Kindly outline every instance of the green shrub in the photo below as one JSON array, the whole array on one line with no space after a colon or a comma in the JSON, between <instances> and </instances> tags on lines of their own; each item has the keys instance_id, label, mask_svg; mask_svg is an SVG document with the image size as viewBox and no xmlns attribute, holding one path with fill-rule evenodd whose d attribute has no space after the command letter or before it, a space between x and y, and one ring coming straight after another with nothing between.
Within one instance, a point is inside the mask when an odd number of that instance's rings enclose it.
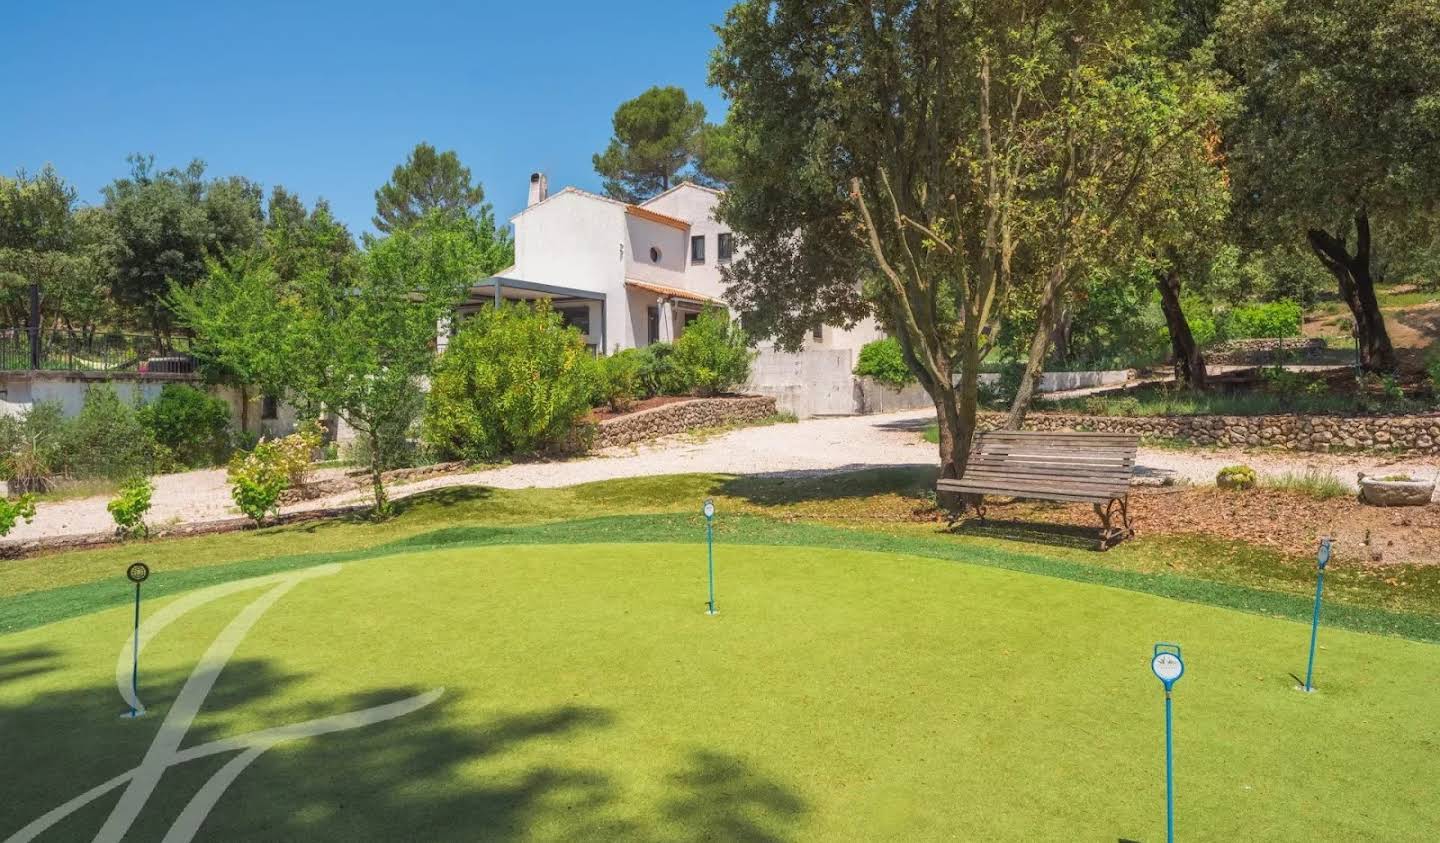
<instances>
[{"instance_id":1,"label":"green shrub","mask_svg":"<svg viewBox=\"0 0 1440 843\"><path fill-rule=\"evenodd\" d=\"M464 323L437 362L425 410L422 435L425 441L447 456L486 461L502 454L524 454L554 448L571 441L596 392L597 363L576 329L566 327L546 303L531 307L522 303L486 309Z\"/></svg>"},{"instance_id":2,"label":"green shrub","mask_svg":"<svg viewBox=\"0 0 1440 843\"><path fill-rule=\"evenodd\" d=\"M108 502L107 508L116 524L118 532L123 536L145 536L149 531L143 519L151 508L153 485L147 477L134 477L123 485L115 498Z\"/></svg>"},{"instance_id":3,"label":"green shrub","mask_svg":"<svg viewBox=\"0 0 1440 843\"><path fill-rule=\"evenodd\" d=\"M299 487L306 483L312 466L314 453L320 447L323 437L319 423L313 420L308 420L300 423L295 431L284 437L270 441L266 454L267 458L274 460L277 469L285 476L289 487Z\"/></svg>"},{"instance_id":4,"label":"green shrub","mask_svg":"<svg viewBox=\"0 0 1440 843\"><path fill-rule=\"evenodd\" d=\"M267 516L278 511L280 494L290 485L285 456L277 441L259 443L252 452L233 455L227 469L227 477L231 485L231 495L240 511L260 526Z\"/></svg>"},{"instance_id":5,"label":"green shrub","mask_svg":"<svg viewBox=\"0 0 1440 843\"><path fill-rule=\"evenodd\" d=\"M1245 490L1254 488L1257 482L1257 476L1254 469L1245 465L1235 465L1222 468L1217 474L1216 481L1217 486L1228 489Z\"/></svg>"},{"instance_id":6,"label":"green shrub","mask_svg":"<svg viewBox=\"0 0 1440 843\"><path fill-rule=\"evenodd\" d=\"M1430 382L1431 392L1436 398L1440 398L1440 354L1436 354L1429 359L1427 363L1426 369Z\"/></svg>"},{"instance_id":7,"label":"green shrub","mask_svg":"<svg viewBox=\"0 0 1440 843\"><path fill-rule=\"evenodd\" d=\"M1187 322L1196 345L1203 348L1208 346L1215 342L1220 334L1214 314L1207 309L1197 307L1193 313L1187 308L1185 309ZM1167 333L1166 343L1169 342Z\"/></svg>"},{"instance_id":8,"label":"green shrub","mask_svg":"<svg viewBox=\"0 0 1440 843\"><path fill-rule=\"evenodd\" d=\"M641 371L644 362L642 352L636 349L618 350L598 361L596 404L607 404L613 411L620 412L628 408L642 392Z\"/></svg>"},{"instance_id":9,"label":"green shrub","mask_svg":"<svg viewBox=\"0 0 1440 843\"><path fill-rule=\"evenodd\" d=\"M18 416L0 416L0 478L9 481L13 491L43 491L44 478L63 470L65 447L69 423L64 417L62 406L55 402L41 402L33 405Z\"/></svg>"},{"instance_id":10,"label":"green shrub","mask_svg":"<svg viewBox=\"0 0 1440 843\"><path fill-rule=\"evenodd\" d=\"M682 373L678 371L675 364L673 344L666 342L657 342L639 350L639 366L638 377L641 394L646 398L661 395L675 395L687 393L691 388L690 384L685 383Z\"/></svg>"},{"instance_id":11,"label":"green shrub","mask_svg":"<svg viewBox=\"0 0 1440 843\"><path fill-rule=\"evenodd\" d=\"M229 446L228 428L230 421L230 407L224 400L188 385L166 384L157 399L138 410L139 421L149 432L156 444L166 449L174 461L186 467L207 467L224 460ZM158 457L166 452L156 452Z\"/></svg>"},{"instance_id":12,"label":"green shrub","mask_svg":"<svg viewBox=\"0 0 1440 843\"><path fill-rule=\"evenodd\" d=\"M1311 468L1302 473L1288 472L1272 476L1266 476L1261 484L1266 487L1294 492L1321 500L1353 496L1354 493L1340 480L1332 474Z\"/></svg>"},{"instance_id":13,"label":"green shrub","mask_svg":"<svg viewBox=\"0 0 1440 843\"><path fill-rule=\"evenodd\" d=\"M745 382L749 375L750 363L753 358L745 332L731 321L727 312L719 307L707 307L694 322L689 324L674 345L674 362L682 380L700 395L709 396L724 392Z\"/></svg>"},{"instance_id":14,"label":"green shrub","mask_svg":"<svg viewBox=\"0 0 1440 843\"><path fill-rule=\"evenodd\" d=\"M138 474L149 474L152 465L153 441L134 408L121 401L113 387L108 384L95 384L87 390L80 413L70 422L65 440L65 466L70 474L81 479L99 478L122 480Z\"/></svg>"},{"instance_id":15,"label":"green shrub","mask_svg":"<svg viewBox=\"0 0 1440 843\"><path fill-rule=\"evenodd\" d=\"M1225 339L1272 338L1299 336L1302 318L1302 308L1296 301L1284 299L1278 301L1243 305L1235 308L1225 314L1221 323L1221 330Z\"/></svg>"},{"instance_id":16,"label":"green shrub","mask_svg":"<svg viewBox=\"0 0 1440 843\"><path fill-rule=\"evenodd\" d=\"M18 519L23 517L27 523L31 523L36 515L35 502L33 496L26 494L14 499L0 498L0 536L9 535Z\"/></svg>"},{"instance_id":17,"label":"green shrub","mask_svg":"<svg viewBox=\"0 0 1440 843\"><path fill-rule=\"evenodd\" d=\"M860 350L854 372L856 376L869 377L877 381L900 389L916 381L915 377L905 362L899 341L891 336L867 343Z\"/></svg>"}]
</instances>

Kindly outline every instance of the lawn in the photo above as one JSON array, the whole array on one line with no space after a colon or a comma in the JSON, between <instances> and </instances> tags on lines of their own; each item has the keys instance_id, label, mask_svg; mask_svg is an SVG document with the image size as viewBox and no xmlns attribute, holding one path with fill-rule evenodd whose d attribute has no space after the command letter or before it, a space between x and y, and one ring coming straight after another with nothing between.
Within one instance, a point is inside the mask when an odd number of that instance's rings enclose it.
<instances>
[{"instance_id":1,"label":"lawn","mask_svg":"<svg viewBox=\"0 0 1440 843\"><path fill-rule=\"evenodd\" d=\"M160 839L203 785L228 764L234 779L203 818L202 839L1156 839L1163 834L1161 693L1147 666L1150 646L1161 639L1181 642L1189 667L1176 692L1178 833L1194 839L1292 839L1303 821L1315 838L1361 840L1433 839L1440 833L1432 784L1440 776L1440 755L1428 724L1440 706L1435 644L1326 629L1317 680L1321 691L1308 696L1292 689L1306 650L1305 624L961 560L833 547L738 545L717 547L719 616L704 614L704 545L693 542L461 545L339 561L338 571L294 583L241 640L179 747L197 747L237 735L412 699L442 689L439 699L385 721L279 743L239 770L228 751L166 769L133 822L134 839ZM141 762L202 652L271 585L242 589L188 612L158 635L144 653L141 695L151 712L126 721L114 678L131 618L123 605L0 637L0 734L6 736L0 837ZM90 838L108 820L116 793L75 812L40 839ZM292 567L298 573L325 574L330 568ZM171 600L151 600L147 618Z\"/></svg>"}]
</instances>

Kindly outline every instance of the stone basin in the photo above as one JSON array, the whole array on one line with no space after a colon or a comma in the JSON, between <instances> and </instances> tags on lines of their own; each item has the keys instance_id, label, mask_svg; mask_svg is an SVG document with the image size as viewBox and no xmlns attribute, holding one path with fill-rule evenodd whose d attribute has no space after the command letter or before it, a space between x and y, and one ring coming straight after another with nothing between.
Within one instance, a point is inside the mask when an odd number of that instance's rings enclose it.
<instances>
[{"instance_id":1,"label":"stone basin","mask_svg":"<svg viewBox=\"0 0 1440 843\"><path fill-rule=\"evenodd\" d=\"M1377 506L1425 506L1432 500L1436 484L1434 480L1387 480L1374 476L1368 476L1362 473L1359 477L1360 495L1363 502Z\"/></svg>"}]
</instances>

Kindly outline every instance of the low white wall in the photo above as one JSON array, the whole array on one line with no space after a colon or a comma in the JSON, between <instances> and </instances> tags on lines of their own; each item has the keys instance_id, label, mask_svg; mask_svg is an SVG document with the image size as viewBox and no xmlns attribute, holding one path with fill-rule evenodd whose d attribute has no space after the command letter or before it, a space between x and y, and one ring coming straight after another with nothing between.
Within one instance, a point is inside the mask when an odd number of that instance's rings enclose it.
<instances>
[{"instance_id":1,"label":"low white wall","mask_svg":"<svg viewBox=\"0 0 1440 843\"><path fill-rule=\"evenodd\" d=\"M226 386L206 387L193 377L157 375L112 375L104 377L82 372L0 372L0 415L19 416L38 403L57 403L67 418L78 415L83 405L86 392L94 385L109 384L123 402L132 405L151 402L157 398L166 384L184 384L197 387L225 400L230 407L232 425L238 429L245 414L240 390ZM248 430L264 436L283 435L292 431L297 421L295 408L279 401L275 419L261 420L262 403L260 393L248 389Z\"/></svg>"},{"instance_id":2,"label":"low white wall","mask_svg":"<svg viewBox=\"0 0 1440 843\"><path fill-rule=\"evenodd\" d=\"M817 415L847 415L897 412L932 407L933 403L923 389L913 384L902 389L885 386L868 378L858 378L853 373L856 352L849 349L812 348L796 353L781 352L771 348L761 348L753 364L751 376L744 390L776 398L777 409L804 418ZM1131 369L1043 373L1038 388L1040 393L1123 384L1134 375ZM980 375L981 384L997 384L1001 376L993 372Z\"/></svg>"},{"instance_id":3,"label":"low white wall","mask_svg":"<svg viewBox=\"0 0 1440 843\"><path fill-rule=\"evenodd\" d=\"M852 373L855 353L849 349L816 349L793 353L767 348L760 350L752 364L751 376L745 387L745 391L775 398L778 411L792 413L801 418L817 415L855 414L855 378Z\"/></svg>"}]
</instances>

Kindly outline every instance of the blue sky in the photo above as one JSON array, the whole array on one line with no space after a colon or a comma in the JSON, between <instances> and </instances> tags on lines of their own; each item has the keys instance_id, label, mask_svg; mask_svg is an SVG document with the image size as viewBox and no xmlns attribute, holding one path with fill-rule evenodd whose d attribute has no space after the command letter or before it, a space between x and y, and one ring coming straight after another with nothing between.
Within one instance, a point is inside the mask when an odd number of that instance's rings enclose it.
<instances>
[{"instance_id":1,"label":"blue sky","mask_svg":"<svg viewBox=\"0 0 1440 843\"><path fill-rule=\"evenodd\" d=\"M202 158L212 175L237 174L299 192L308 203L323 195L355 234L370 228L374 190L420 140L458 152L504 220L524 205L529 172L546 170L552 191L566 185L599 189L589 158L607 143L614 107L655 84L677 84L706 104L713 121L723 116L723 101L705 82L714 29L733 0L628 0L618 3L553 0L546 2L271 2L78 2L50 0L5 5L0 66L5 92L0 109L0 172L38 169L48 162L76 186L83 202L99 203L101 186L126 172L127 153L152 153L162 168Z\"/></svg>"}]
</instances>

